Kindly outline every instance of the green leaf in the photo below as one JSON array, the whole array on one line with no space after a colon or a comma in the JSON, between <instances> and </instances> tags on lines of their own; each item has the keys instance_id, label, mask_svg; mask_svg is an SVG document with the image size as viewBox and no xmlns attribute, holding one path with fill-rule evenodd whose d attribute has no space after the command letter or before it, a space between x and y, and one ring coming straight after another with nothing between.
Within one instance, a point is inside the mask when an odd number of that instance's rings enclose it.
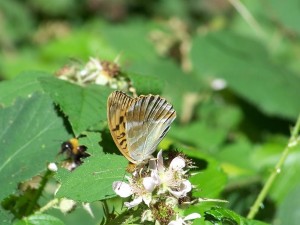
<instances>
[{"instance_id":1,"label":"green leaf","mask_svg":"<svg viewBox=\"0 0 300 225\"><path fill-rule=\"evenodd\" d=\"M0 221L1 225L10 225L12 220L13 220L13 215L7 211L5 211L0 205Z\"/></svg>"},{"instance_id":2,"label":"green leaf","mask_svg":"<svg viewBox=\"0 0 300 225\"><path fill-rule=\"evenodd\" d=\"M125 172L126 166L128 162L125 157L114 155L107 155L100 154L93 156L91 156L85 159L83 164L75 170L69 173L67 177L65 173L61 177L59 172L57 175L61 183L61 186L57 193L57 197L63 197L84 202L91 202L104 199L110 198L115 195L112 189L112 183L123 179Z\"/></svg>"},{"instance_id":3,"label":"green leaf","mask_svg":"<svg viewBox=\"0 0 300 225\"><path fill-rule=\"evenodd\" d=\"M219 207L213 207L208 211L206 211L204 216L205 218L205 220L210 221L212 224L217 225L221 224L232 225L266 225L266 223L254 220L250 220L242 217L234 212L228 209L223 208Z\"/></svg>"},{"instance_id":4,"label":"green leaf","mask_svg":"<svg viewBox=\"0 0 300 225\"><path fill-rule=\"evenodd\" d=\"M205 121L199 121L183 126L181 126L176 124L172 125L172 131L170 135L183 143L184 143L196 146L203 150L207 152L214 151L219 147L226 138L227 136L227 132L226 130L222 128L209 126Z\"/></svg>"},{"instance_id":5,"label":"green leaf","mask_svg":"<svg viewBox=\"0 0 300 225\"><path fill-rule=\"evenodd\" d=\"M201 104L198 111L198 117L205 123L209 126L213 128L219 127L220 128L224 129L228 132L235 128L237 128L242 119L242 114L241 109L236 106L230 105L227 103L221 102L217 100L218 101L210 101L201 103Z\"/></svg>"},{"instance_id":6,"label":"green leaf","mask_svg":"<svg viewBox=\"0 0 300 225\"><path fill-rule=\"evenodd\" d=\"M197 187L193 190L193 196L195 197L208 198L212 198L219 197L219 195L225 186L227 182L227 176L222 170L219 163L215 159L208 155L196 149L190 149L186 147L176 143L176 148L186 154L188 158L190 158L200 170L196 168L196 171L192 170L191 173L196 172L196 175L191 176L190 180L192 184Z\"/></svg>"},{"instance_id":7,"label":"green leaf","mask_svg":"<svg viewBox=\"0 0 300 225\"><path fill-rule=\"evenodd\" d=\"M16 225L64 225L64 223L59 219L53 216L45 214L36 214L25 218L13 224Z\"/></svg>"},{"instance_id":8,"label":"green leaf","mask_svg":"<svg viewBox=\"0 0 300 225\"><path fill-rule=\"evenodd\" d=\"M2 146L0 161L0 179L3 181L1 186L0 199L2 199L9 194L13 193L19 182L24 181L38 174L46 168L48 162L54 161L56 155L59 150L59 144L55 141L58 139L65 139L69 136L65 129L62 118L59 117L50 98L45 95L39 95L35 94L27 99L16 101L14 105L0 110L0 122L1 126L0 135L0 142Z\"/></svg>"},{"instance_id":9,"label":"green leaf","mask_svg":"<svg viewBox=\"0 0 300 225\"><path fill-rule=\"evenodd\" d=\"M297 146L291 150L280 172L273 183L269 194L273 200L280 204L284 201L291 191L296 187L300 185L299 175L300 171L300 166L299 162L300 158L300 146ZM285 147L288 142L288 138L283 136L273 135L266 139L265 143L257 147L253 153L251 157L252 164L256 166L258 171L263 174L265 179L270 176L270 174L274 169L277 162L279 161Z\"/></svg>"},{"instance_id":10,"label":"green leaf","mask_svg":"<svg viewBox=\"0 0 300 225\"><path fill-rule=\"evenodd\" d=\"M269 0L267 1L272 11L272 17L277 17L278 21L282 24L286 26L286 28L291 29L295 31L299 34L300 34L300 24L296 21L300 21L299 6L299 2L296 0L289 0L284 2L279 0Z\"/></svg>"},{"instance_id":11,"label":"green leaf","mask_svg":"<svg viewBox=\"0 0 300 225\"><path fill-rule=\"evenodd\" d=\"M300 82L300 77L284 68L278 66L268 60L270 57L265 48L259 43L253 40L228 32L217 32L206 36L198 37L193 40L193 46L191 56L194 67L199 76L209 78L210 76L222 78L226 80L230 88L239 95L269 115L275 115L291 119L295 119L298 115L300 107L300 102L298 98L298 93Z\"/></svg>"},{"instance_id":12,"label":"green leaf","mask_svg":"<svg viewBox=\"0 0 300 225\"><path fill-rule=\"evenodd\" d=\"M76 203L76 206L70 213L66 214L62 213L61 211L56 208L52 208L48 210L47 209L47 213L56 217L63 221L66 225L80 225L85 224L92 225L101 224L100 221L104 220L107 215L106 207L107 205L106 203L101 201L96 201L98 202L89 203L88 205L83 203L84 204ZM87 206L89 206L94 216L92 218L91 214L87 212L86 207Z\"/></svg>"},{"instance_id":13,"label":"green leaf","mask_svg":"<svg viewBox=\"0 0 300 225\"><path fill-rule=\"evenodd\" d=\"M283 224L294 225L298 225L300 220L299 208L300 202L300 184L299 184L289 192L283 202L279 205L278 210L276 214L276 221L280 222Z\"/></svg>"},{"instance_id":14,"label":"green leaf","mask_svg":"<svg viewBox=\"0 0 300 225\"><path fill-rule=\"evenodd\" d=\"M271 194L272 198L279 202L282 202L286 197L295 187L300 185L299 175L300 171L300 167L299 163L300 157L300 147L299 147L295 149L296 151L291 152L288 157L288 158L285 162L284 166L281 168L281 172L277 178L274 182L270 191L270 196ZM266 175L270 175L270 168L268 168ZM275 163L271 166L272 170L275 166ZM278 159L276 162L276 164L279 159L279 155L278 154Z\"/></svg>"},{"instance_id":15,"label":"green leaf","mask_svg":"<svg viewBox=\"0 0 300 225\"><path fill-rule=\"evenodd\" d=\"M154 76L140 75L133 73L128 73L128 77L129 77L131 81L133 86L137 89L137 93L140 94L144 94L146 95L151 93L152 94L160 94L162 90L164 85L164 81Z\"/></svg>"},{"instance_id":16,"label":"green leaf","mask_svg":"<svg viewBox=\"0 0 300 225\"><path fill-rule=\"evenodd\" d=\"M27 97L33 93L34 92L42 92L42 89L39 82L38 82L37 78L45 76L49 76L49 74L40 72L24 72L11 80L2 81L0 84L0 105L6 106L11 104L15 101L17 97Z\"/></svg>"},{"instance_id":17,"label":"green leaf","mask_svg":"<svg viewBox=\"0 0 300 225\"><path fill-rule=\"evenodd\" d=\"M101 139L101 134L97 132L85 132L85 134L86 136L79 139L80 143L80 145L83 145L87 147L87 152L92 155L97 155L95 154L103 153L104 155L103 151L102 146L100 146Z\"/></svg>"},{"instance_id":18,"label":"green leaf","mask_svg":"<svg viewBox=\"0 0 300 225\"><path fill-rule=\"evenodd\" d=\"M253 162L251 161L251 157L253 152L253 148L254 148L251 143L246 137L240 136L239 137L234 143L228 144L224 147L222 149L218 154L217 157L224 165L223 165L226 170L227 174L232 175L246 175L253 174L254 170Z\"/></svg>"},{"instance_id":19,"label":"green leaf","mask_svg":"<svg viewBox=\"0 0 300 225\"><path fill-rule=\"evenodd\" d=\"M67 115L75 136L78 136L79 134L92 126L94 126L102 121L106 121L106 104L108 95L113 91L109 88L97 85L92 85L87 87L83 87L73 84L69 82L57 79L53 77L47 78L40 78L41 84L45 92L49 94L55 103L59 104L60 108L61 108L65 115Z\"/></svg>"}]
</instances>

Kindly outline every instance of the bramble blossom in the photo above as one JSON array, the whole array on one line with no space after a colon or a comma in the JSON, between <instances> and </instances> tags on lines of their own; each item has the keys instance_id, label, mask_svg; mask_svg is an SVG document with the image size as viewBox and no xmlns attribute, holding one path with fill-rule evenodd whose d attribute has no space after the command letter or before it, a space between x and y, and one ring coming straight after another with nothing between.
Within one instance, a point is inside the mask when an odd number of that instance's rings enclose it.
<instances>
[{"instance_id":1,"label":"bramble blossom","mask_svg":"<svg viewBox=\"0 0 300 225\"><path fill-rule=\"evenodd\" d=\"M191 223L186 221L191 220L193 220L199 218L201 218L201 215L197 213L193 213L191 214L190 214L187 216L183 218L182 218L178 216L177 216L176 220L174 220L168 223L168 225L186 225Z\"/></svg>"},{"instance_id":2,"label":"bramble blossom","mask_svg":"<svg viewBox=\"0 0 300 225\"><path fill-rule=\"evenodd\" d=\"M125 206L129 208L135 207L136 206L142 202L144 202L148 207L151 201L152 197L152 196L151 192L154 190L155 186L150 184L146 179L141 177L135 178L131 178L127 176L126 177L129 182L129 184L124 182L118 181L117 181L113 183L113 189L117 195L124 198L133 195L134 197L133 201L129 202L125 202Z\"/></svg>"},{"instance_id":3,"label":"bramble blossom","mask_svg":"<svg viewBox=\"0 0 300 225\"><path fill-rule=\"evenodd\" d=\"M190 168L189 161L180 155L172 159L169 166L165 166L161 151L159 151L157 158L149 161L149 165L139 169L133 172L131 177L125 176L129 183L125 182L117 181L113 183L113 189L118 196L125 198L133 195L133 200L124 204L126 207L131 208L136 206L143 202L149 207L142 213L141 220L142 222L147 221L155 222L155 224L182 225L186 225L191 224L191 220L202 217L197 213L193 213L185 217L180 217L180 200L178 199L186 198L188 193L192 190L192 185L188 179L186 167Z\"/></svg>"},{"instance_id":4,"label":"bramble blossom","mask_svg":"<svg viewBox=\"0 0 300 225\"><path fill-rule=\"evenodd\" d=\"M153 179L152 183L157 183L159 187L158 193L164 193L167 191L177 198L183 197L187 195L186 194L192 190L192 186L190 182L186 179L185 178L186 171L182 170L186 165L185 160L180 156L175 157L171 162L169 167L168 168L164 167L163 162L162 151L159 151L158 155L157 156L157 162L152 169L151 176L152 180Z\"/></svg>"}]
</instances>

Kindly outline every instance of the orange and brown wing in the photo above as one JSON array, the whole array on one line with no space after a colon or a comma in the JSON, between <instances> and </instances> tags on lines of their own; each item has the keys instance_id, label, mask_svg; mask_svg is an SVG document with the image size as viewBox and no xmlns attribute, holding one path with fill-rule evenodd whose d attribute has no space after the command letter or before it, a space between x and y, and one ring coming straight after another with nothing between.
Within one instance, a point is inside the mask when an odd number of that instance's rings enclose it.
<instances>
[{"instance_id":1,"label":"orange and brown wing","mask_svg":"<svg viewBox=\"0 0 300 225\"><path fill-rule=\"evenodd\" d=\"M121 152L127 159L133 163L137 163L130 157L128 150L127 144L126 125L126 118L125 116L126 112L129 107L135 100L131 97L122 92L118 91L114 91L116 92L111 93L109 97L108 96L107 107L107 114L109 129L114 141L118 148Z\"/></svg>"}]
</instances>

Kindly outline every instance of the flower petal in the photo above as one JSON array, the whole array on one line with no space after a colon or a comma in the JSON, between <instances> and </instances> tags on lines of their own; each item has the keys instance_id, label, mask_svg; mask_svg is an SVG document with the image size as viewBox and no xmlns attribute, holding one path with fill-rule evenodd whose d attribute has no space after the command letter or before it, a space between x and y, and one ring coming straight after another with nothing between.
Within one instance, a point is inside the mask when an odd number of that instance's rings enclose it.
<instances>
[{"instance_id":1,"label":"flower petal","mask_svg":"<svg viewBox=\"0 0 300 225\"><path fill-rule=\"evenodd\" d=\"M189 220L198 219L196 218L201 218L201 215L198 213L192 213L190 214L185 217L184 216L184 221Z\"/></svg>"},{"instance_id":2,"label":"flower petal","mask_svg":"<svg viewBox=\"0 0 300 225\"><path fill-rule=\"evenodd\" d=\"M150 193L146 194L145 193L142 197L143 200L145 204L149 207L149 205L152 199L152 194Z\"/></svg>"},{"instance_id":3,"label":"flower petal","mask_svg":"<svg viewBox=\"0 0 300 225\"><path fill-rule=\"evenodd\" d=\"M151 210L149 209L150 210L145 210L142 215L141 218L141 222L150 221L154 222L152 221L154 221L153 215Z\"/></svg>"},{"instance_id":4,"label":"flower petal","mask_svg":"<svg viewBox=\"0 0 300 225\"><path fill-rule=\"evenodd\" d=\"M185 161L182 157L178 156L179 157L176 157L172 160L170 164L170 168L171 168L176 171L183 169L185 166Z\"/></svg>"},{"instance_id":5,"label":"flower petal","mask_svg":"<svg viewBox=\"0 0 300 225\"><path fill-rule=\"evenodd\" d=\"M151 192L155 189L156 185L157 182L151 177L147 177L143 178L143 185L145 189L149 192Z\"/></svg>"},{"instance_id":6,"label":"flower petal","mask_svg":"<svg viewBox=\"0 0 300 225\"><path fill-rule=\"evenodd\" d=\"M181 218L177 218L177 219L172 221L167 224L169 225L181 225L185 224L183 219Z\"/></svg>"},{"instance_id":7,"label":"flower petal","mask_svg":"<svg viewBox=\"0 0 300 225\"><path fill-rule=\"evenodd\" d=\"M183 190L187 193L191 191L192 189L192 185L190 181L188 180L184 180L182 183Z\"/></svg>"},{"instance_id":8,"label":"flower petal","mask_svg":"<svg viewBox=\"0 0 300 225\"><path fill-rule=\"evenodd\" d=\"M142 199L141 195L140 197L134 199L133 201L129 202L125 202L124 205L129 208L135 207L136 206L141 203L143 199Z\"/></svg>"},{"instance_id":9,"label":"flower petal","mask_svg":"<svg viewBox=\"0 0 300 225\"><path fill-rule=\"evenodd\" d=\"M121 197L125 198L133 194L132 190L130 185L124 182L118 181L114 182L113 182L112 186L114 191L115 191L115 193Z\"/></svg>"},{"instance_id":10,"label":"flower petal","mask_svg":"<svg viewBox=\"0 0 300 225\"><path fill-rule=\"evenodd\" d=\"M169 192L173 195L178 198L181 197L186 196L187 193L191 191L192 187L192 186L190 182L191 181L185 180L181 183L180 188L180 190L178 191L174 191L170 189L169 188Z\"/></svg>"},{"instance_id":11,"label":"flower petal","mask_svg":"<svg viewBox=\"0 0 300 225\"><path fill-rule=\"evenodd\" d=\"M157 155L157 168L159 172L165 171L164 170L163 159L162 154L162 150L160 150Z\"/></svg>"}]
</instances>

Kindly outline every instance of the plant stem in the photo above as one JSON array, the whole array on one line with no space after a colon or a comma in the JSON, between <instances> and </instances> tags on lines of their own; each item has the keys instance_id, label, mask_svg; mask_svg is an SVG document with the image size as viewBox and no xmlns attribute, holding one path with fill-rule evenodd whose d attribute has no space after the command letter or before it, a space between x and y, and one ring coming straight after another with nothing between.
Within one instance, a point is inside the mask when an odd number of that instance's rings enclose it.
<instances>
[{"instance_id":1,"label":"plant stem","mask_svg":"<svg viewBox=\"0 0 300 225\"><path fill-rule=\"evenodd\" d=\"M40 208L37 212L38 213L42 213L47 210L51 208L59 202L59 199L55 198L50 201L44 206Z\"/></svg>"},{"instance_id":2,"label":"plant stem","mask_svg":"<svg viewBox=\"0 0 300 225\"><path fill-rule=\"evenodd\" d=\"M249 25L256 33L258 35L261 37L265 37L266 36L259 24L252 15L246 7L239 1L241 0L228 0L235 8Z\"/></svg>"},{"instance_id":3,"label":"plant stem","mask_svg":"<svg viewBox=\"0 0 300 225\"><path fill-rule=\"evenodd\" d=\"M291 149L296 146L299 142L298 135L300 128L300 115L299 115L295 126L292 131L291 136L287 145L282 153L282 154L273 171L270 175L264 186L250 210L247 216L248 219L253 219L258 211L260 206L261 206L276 177L278 176L281 171L283 165Z\"/></svg>"},{"instance_id":4,"label":"plant stem","mask_svg":"<svg viewBox=\"0 0 300 225\"><path fill-rule=\"evenodd\" d=\"M33 197L32 201L30 201L26 210L26 211L25 215L29 215L33 212L38 200L42 193L49 178L52 173L50 170L47 170L42 178L40 185L40 186L37 191Z\"/></svg>"}]
</instances>

